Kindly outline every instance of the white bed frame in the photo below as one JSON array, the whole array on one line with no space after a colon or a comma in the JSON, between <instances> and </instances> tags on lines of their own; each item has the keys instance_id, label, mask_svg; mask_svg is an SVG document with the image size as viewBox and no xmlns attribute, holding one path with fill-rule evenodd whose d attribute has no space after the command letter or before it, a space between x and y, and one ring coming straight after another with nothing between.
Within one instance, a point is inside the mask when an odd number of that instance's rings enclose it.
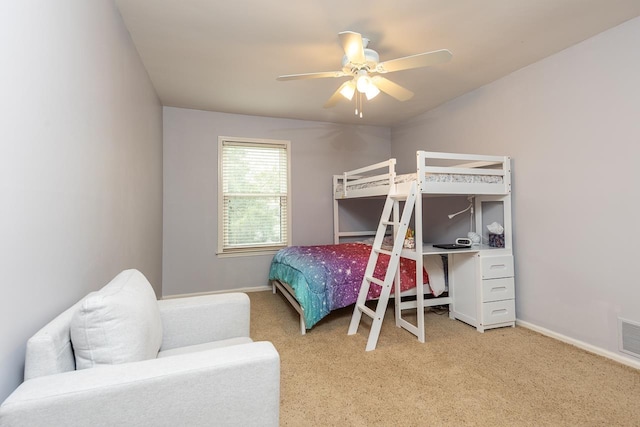
<instances>
[{"instance_id":1,"label":"white bed frame","mask_svg":"<svg viewBox=\"0 0 640 427\"><path fill-rule=\"evenodd\" d=\"M419 190L423 195L509 195L511 190L510 158L505 156L490 156L418 151L416 155L417 159L417 171L414 178L419 180ZM392 158L385 161L350 171L345 172L341 175L334 175L333 180L334 206L334 243L338 244L343 238L374 235L376 231L340 231L339 200L386 196L389 192L400 193L406 192L412 180L407 179L399 183L407 175L398 175L395 170L397 160ZM428 178L452 174L460 176L495 176L503 178L501 183L433 182ZM416 236L416 241L420 241L421 237Z\"/></svg>"},{"instance_id":2,"label":"white bed frame","mask_svg":"<svg viewBox=\"0 0 640 427\"><path fill-rule=\"evenodd\" d=\"M481 201L493 200L491 196L498 196L497 200L504 201L505 248L511 253L511 214L510 201L511 187L510 158L506 156L493 156L417 151L416 156L416 174L397 175L395 158L333 176L334 210L334 244L340 243L346 238L372 236L376 235L376 230L358 231L340 231L339 201L347 199L386 197L389 193L398 194L407 193L412 182L417 180L419 192L424 195L449 195L490 196L484 200L481 196L476 198L476 231L482 228L481 209ZM421 281L424 254L447 253L428 245L420 246L423 239L422 221L415 221L415 240L418 244L416 250L409 251L403 250L402 256L416 260L416 280ZM289 285L272 280L273 294L278 288L300 315L301 334L305 334L306 330L302 308L295 298L293 290ZM399 311L416 307L416 301L396 304L396 319L397 325L408 329L424 343L424 328L420 319L417 326L405 325L399 320ZM454 175L461 180L484 176L497 177L498 182L444 182L432 179ZM424 301L424 306L448 305L453 302L449 296L433 298L429 295L429 299ZM422 218L422 197L417 197L414 218ZM416 295L416 289L400 295Z\"/></svg>"}]
</instances>

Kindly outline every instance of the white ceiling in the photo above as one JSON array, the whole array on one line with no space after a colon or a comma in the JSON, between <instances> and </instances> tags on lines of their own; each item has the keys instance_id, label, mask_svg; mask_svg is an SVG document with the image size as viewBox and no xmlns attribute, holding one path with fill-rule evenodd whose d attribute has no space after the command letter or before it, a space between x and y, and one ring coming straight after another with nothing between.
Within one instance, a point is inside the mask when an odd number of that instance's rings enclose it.
<instances>
[{"instance_id":1,"label":"white ceiling","mask_svg":"<svg viewBox=\"0 0 640 427\"><path fill-rule=\"evenodd\" d=\"M163 105L231 113L346 123L392 126L628 20L640 15L640 0L288 0L115 0ZM384 93L364 104L364 119L354 116L354 103L344 100L331 109L322 108L324 103L347 77L276 82L277 75L339 70L343 52L338 40L338 33L347 30L358 32L371 40L369 46L379 53L381 61L444 48L453 52L453 59L447 63L431 67L390 73L384 76L416 93L410 101L399 102Z\"/></svg>"}]
</instances>

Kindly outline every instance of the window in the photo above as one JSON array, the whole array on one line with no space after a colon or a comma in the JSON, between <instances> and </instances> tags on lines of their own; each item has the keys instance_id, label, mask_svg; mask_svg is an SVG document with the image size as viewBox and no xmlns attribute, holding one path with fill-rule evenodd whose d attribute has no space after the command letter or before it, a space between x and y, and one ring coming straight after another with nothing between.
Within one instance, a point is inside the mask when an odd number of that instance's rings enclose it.
<instances>
[{"instance_id":1,"label":"window","mask_svg":"<svg viewBox=\"0 0 640 427\"><path fill-rule=\"evenodd\" d=\"M218 143L219 173L218 206L218 254L235 254L273 251L289 245L290 239L289 146L288 141L219 137Z\"/></svg>"}]
</instances>

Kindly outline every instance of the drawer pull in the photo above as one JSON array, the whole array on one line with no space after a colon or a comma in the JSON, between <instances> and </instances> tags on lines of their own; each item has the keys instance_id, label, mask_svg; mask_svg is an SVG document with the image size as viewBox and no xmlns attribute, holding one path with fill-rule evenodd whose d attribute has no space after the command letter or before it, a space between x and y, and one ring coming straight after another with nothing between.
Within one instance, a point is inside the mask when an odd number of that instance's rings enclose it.
<instances>
[{"instance_id":1,"label":"drawer pull","mask_svg":"<svg viewBox=\"0 0 640 427\"><path fill-rule=\"evenodd\" d=\"M507 277L505 278L487 279L482 281L482 302L489 302L505 300L514 299L514 277ZM487 310L487 314L491 313Z\"/></svg>"},{"instance_id":2,"label":"drawer pull","mask_svg":"<svg viewBox=\"0 0 640 427\"><path fill-rule=\"evenodd\" d=\"M481 273L483 279L490 279L512 277L514 274L513 257L510 255L502 255L500 256L487 256L485 257L481 256Z\"/></svg>"},{"instance_id":3,"label":"drawer pull","mask_svg":"<svg viewBox=\"0 0 640 427\"><path fill-rule=\"evenodd\" d=\"M508 300L501 300L483 303L482 310L482 324L486 326L493 325L503 324L507 322L515 322L515 302L512 298Z\"/></svg>"}]
</instances>

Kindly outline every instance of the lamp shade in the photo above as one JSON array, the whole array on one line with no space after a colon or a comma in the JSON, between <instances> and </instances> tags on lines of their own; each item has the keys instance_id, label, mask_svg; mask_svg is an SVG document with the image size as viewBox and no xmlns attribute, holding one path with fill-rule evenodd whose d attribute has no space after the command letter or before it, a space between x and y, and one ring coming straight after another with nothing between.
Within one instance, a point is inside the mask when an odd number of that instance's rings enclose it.
<instances>
[{"instance_id":1,"label":"lamp shade","mask_svg":"<svg viewBox=\"0 0 640 427\"><path fill-rule=\"evenodd\" d=\"M370 78L365 74L360 76L357 79L357 90L361 93L366 93L366 92L369 87L371 83Z\"/></svg>"},{"instance_id":2,"label":"lamp shade","mask_svg":"<svg viewBox=\"0 0 640 427\"><path fill-rule=\"evenodd\" d=\"M361 93L366 93L367 90L372 83L367 71L368 70L362 69L357 72L357 76L355 77L357 90Z\"/></svg>"},{"instance_id":3,"label":"lamp shade","mask_svg":"<svg viewBox=\"0 0 640 427\"><path fill-rule=\"evenodd\" d=\"M344 85L340 91L341 95L345 97L346 99L350 100L353 98L356 88L356 84L353 80L348 82Z\"/></svg>"},{"instance_id":4,"label":"lamp shade","mask_svg":"<svg viewBox=\"0 0 640 427\"><path fill-rule=\"evenodd\" d=\"M376 97L380 92L380 91L374 83L370 82L365 92L365 93L367 100L370 100Z\"/></svg>"}]
</instances>

